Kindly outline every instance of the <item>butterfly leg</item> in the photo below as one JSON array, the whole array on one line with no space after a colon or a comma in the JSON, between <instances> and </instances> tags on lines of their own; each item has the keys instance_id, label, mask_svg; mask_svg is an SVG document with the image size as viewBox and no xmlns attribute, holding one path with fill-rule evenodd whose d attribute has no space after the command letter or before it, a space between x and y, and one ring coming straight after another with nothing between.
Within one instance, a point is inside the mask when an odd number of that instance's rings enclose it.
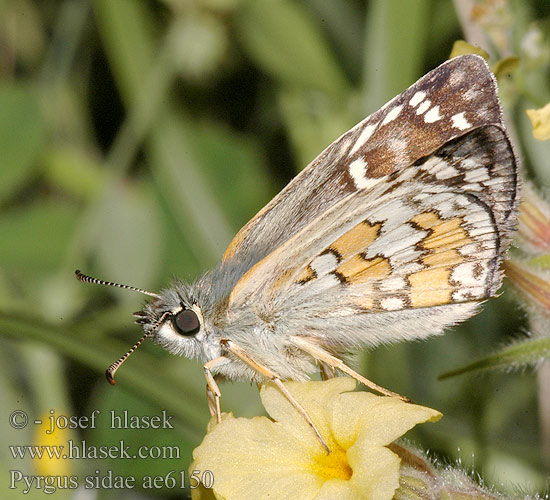
<instances>
[{"instance_id":1,"label":"butterfly leg","mask_svg":"<svg viewBox=\"0 0 550 500\"><path fill-rule=\"evenodd\" d=\"M212 373L212 369L226 362L228 359L222 356L207 362L203 365L207 386L207 399L210 412L212 416L217 415L217 423L221 423L221 411L220 404L221 392L215 378Z\"/></svg>"},{"instance_id":2,"label":"butterfly leg","mask_svg":"<svg viewBox=\"0 0 550 500\"><path fill-rule=\"evenodd\" d=\"M321 362L319 362L320 368L320 372L321 378L323 381L327 380L336 376L336 371L334 367L325 363Z\"/></svg>"},{"instance_id":3,"label":"butterfly leg","mask_svg":"<svg viewBox=\"0 0 550 500\"><path fill-rule=\"evenodd\" d=\"M211 415L212 416L217 415L217 402L219 399L212 391L210 388L208 382L206 385L206 393L208 408Z\"/></svg>"},{"instance_id":4,"label":"butterfly leg","mask_svg":"<svg viewBox=\"0 0 550 500\"><path fill-rule=\"evenodd\" d=\"M273 382L292 405L302 416L310 426L314 432L324 449L330 454L330 450L321 435L308 413L293 396L283 383L279 376L266 367L253 360L245 350L228 339L222 339L221 343L224 348L246 363L255 370L269 379Z\"/></svg>"},{"instance_id":5,"label":"butterfly leg","mask_svg":"<svg viewBox=\"0 0 550 500\"><path fill-rule=\"evenodd\" d=\"M317 345L312 342L308 342L304 337L292 336L292 341L296 346L312 356L315 359L354 378L367 387L379 393L384 395L398 398L406 402L412 402L409 398L400 395L382 387L367 379L346 365L343 361L329 353Z\"/></svg>"}]
</instances>

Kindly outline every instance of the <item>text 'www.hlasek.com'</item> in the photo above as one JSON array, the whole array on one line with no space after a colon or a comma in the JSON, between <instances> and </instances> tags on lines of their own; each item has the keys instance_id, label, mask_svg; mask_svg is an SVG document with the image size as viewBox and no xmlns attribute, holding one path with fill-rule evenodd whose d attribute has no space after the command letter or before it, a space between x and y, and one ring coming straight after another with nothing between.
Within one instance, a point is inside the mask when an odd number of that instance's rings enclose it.
<instances>
[{"instance_id":1,"label":"text 'www.hlasek.com'","mask_svg":"<svg viewBox=\"0 0 550 500\"><path fill-rule=\"evenodd\" d=\"M8 420L13 429L32 431L26 434L31 442L24 444L8 444L9 455L14 466L9 469L9 488L27 494L34 490L39 490L49 495L59 490L90 489L126 489L141 488L145 490L176 489L213 488L214 474L208 470L171 469L155 475L144 475L118 474L110 469L105 470L99 466L101 460L181 460L181 451L179 445L165 444L160 445L148 444L136 445L136 439L132 438L130 445L123 439L107 444L88 443L86 439L77 439L74 434L84 429L95 429L104 425L112 429L125 430L128 437L132 436L132 430L139 433L146 429L174 429L171 416L164 411L154 415L134 415L125 410L117 412L112 410L104 414L99 410L95 410L88 415L68 415L58 414L52 409L45 418L32 420L24 410L15 410L10 413ZM77 467L67 465L72 460L89 460L98 466L87 468L91 471L83 475L72 473Z\"/></svg>"}]
</instances>

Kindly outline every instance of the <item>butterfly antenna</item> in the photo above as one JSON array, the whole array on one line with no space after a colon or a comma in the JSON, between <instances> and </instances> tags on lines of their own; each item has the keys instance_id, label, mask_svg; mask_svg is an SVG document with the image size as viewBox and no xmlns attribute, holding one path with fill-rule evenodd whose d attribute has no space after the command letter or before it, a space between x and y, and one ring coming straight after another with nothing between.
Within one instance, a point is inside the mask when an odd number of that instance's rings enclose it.
<instances>
[{"instance_id":1,"label":"butterfly antenna","mask_svg":"<svg viewBox=\"0 0 550 500\"><path fill-rule=\"evenodd\" d=\"M149 331L144 334L130 349L130 350L115 362L108 367L105 373L106 377L108 381L111 385L115 385L116 381L115 382L114 376L117 371L120 367L133 352L155 331L166 318L170 313L166 311L154 324Z\"/></svg>"},{"instance_id":2,"label":"butterfly antenna","mask_svg":"<svg viewBox=\"0 0 550 500\"><path fill-rule=\"evenodd\" d=\"M138 292L155 298L160 299L160 295L135 287L102 280L94 278L84 274L79 270L75 270L75 276L79 281L87 283L91 283L122 288L125 289Z\"/></svg>"}]
</instances>

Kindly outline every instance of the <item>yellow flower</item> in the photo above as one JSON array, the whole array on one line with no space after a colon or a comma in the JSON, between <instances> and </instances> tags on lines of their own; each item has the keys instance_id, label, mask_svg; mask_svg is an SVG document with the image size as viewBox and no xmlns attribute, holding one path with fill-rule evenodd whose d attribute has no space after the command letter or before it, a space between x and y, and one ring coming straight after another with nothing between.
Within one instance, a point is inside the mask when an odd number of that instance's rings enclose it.
<instances>
[{"instance_id":1,"label":"yellow flower","mask_svg":"<svg viewBox=\"0 0 550 500\"><path fill-rule=\"evenodd\" d=\"M260 394L263 403L272 420L265 417L235 418L230 414L224 414L221 424L211 426L201 445L194 452L190 473L200 474L210 470L214 481L212 492L201 488L192 491L192 499L244 500L289 499L390 500L399 485L400 458L386 447L418 423L438 420L442 415L434 410L404 402L395 398L378 396L365 392L350 392L356 387L353 379L342 377L321 382L287 383L288 389L309 413L331 451L328 455L308 425L275 386L268 384L262 387Z\"/></svg>"},{"instance_id":2,"label":"yellow flower","mask_svg":"<svg viewBox=\"0 0 550 500\"><path fill-rule=\"evenodd\" d=\"M545 140L550 140L550 103L542 108L538 109L527 109L526 113L531 122L533 129L533 136L537 139L542 141Z\"/></svg>"},{"instance_id":3,"label":"yellow flower","mask_svg":"<svg viewBox=\"0 0 550 500\"><path fill-rule=\"evenodd\" d=\"M52 416L48 411L41 415L42 424L34 426L33 439L33 445L41 447L58 447L63 446L65 451L68 447L68 442L72 436L72 431L66 428L57 428L49 434L50 422L49 418ZM41 457L33 457L32 462L37 475L46 476L68 476L72 468L69 460L64 460L63 458L54 456L50 457L45 451ZM53 414L53 416L63 415L63 413Z\"/></svg>"}]
</instances>

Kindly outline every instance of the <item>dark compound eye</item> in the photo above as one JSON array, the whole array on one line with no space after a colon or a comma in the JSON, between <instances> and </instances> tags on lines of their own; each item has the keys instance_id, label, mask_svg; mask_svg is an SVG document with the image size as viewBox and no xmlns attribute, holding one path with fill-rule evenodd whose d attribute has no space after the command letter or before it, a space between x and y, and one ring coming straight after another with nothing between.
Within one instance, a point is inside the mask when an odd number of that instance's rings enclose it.
<instances>
[{"instance_id":1,"label":"dark compound eye","mask_svg":"<svg viewBox=\"0 0 550 500\"><path fill-rule=\"evenodd\" d=\"M184 309L172 317L173 324L179 333L186 336L191 336L195 334L199 331L200 327L200 323L197 314L192 310L188 309Z\"/></svg>"}]
</instances>

